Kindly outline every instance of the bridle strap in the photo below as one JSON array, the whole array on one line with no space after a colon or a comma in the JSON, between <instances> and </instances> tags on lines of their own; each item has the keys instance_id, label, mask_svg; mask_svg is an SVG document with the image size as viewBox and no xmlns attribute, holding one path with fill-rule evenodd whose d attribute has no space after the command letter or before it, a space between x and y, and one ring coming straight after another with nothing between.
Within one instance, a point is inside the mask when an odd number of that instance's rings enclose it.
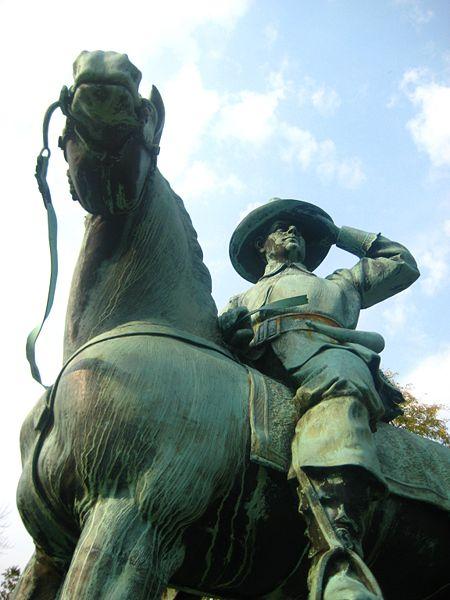
<instances>
[{"instance_id":1,"label":"bridle strap","mask_svg":"<svg viewBox=\"0 0 450 600\"><path fill-rule=\"evenodd\" d=\"M51 195L47 180L48 165L51 154L48 139L49 126L51 118L56 109L60 108L63 114L69 118L73 118L70 112L70 105L72 93L65 85L61 91L59 100L51 104L45 114L43 122L43 146L37 158L35 176L37 180L39 190L42 196L47 215L49 248L51 265L49 286L47 296L47 301L44 316L40 324L35 327L28 335L26 345L26 356L30 366L32 377L45 388L50 387L43 384L40 372L36 362L36 342L49 315L53 305L57 281L58 271L57 232L57 217L52 202ZM155 172L159 145L146 143L142 138L143 145L152 157L152 162L149 177ZM146 188L150 177L146 181Z\"/></svg>"},{"instance_id":2,"label":"bridle strap","mask_svg":"<svg viewBox=\"0 0 450 600\"><path fill-rule=\"evenodd\" d=\"M45 114L43 122L43 147L37 158L35 176L37 180L39 190L42 196L47 215L48 231L48 238L50 253L50 259L51 265L49 286L47 296L47 301L44 316L40 324L35 327L28 335L26 345L26 356L30 366L32 376L35 380L46 388L50 387L43 384L38 366L36 362L35 349L37 339L50 312L53 305L56 287L58 271L57 236L57 217L52 202L51 195L47 180L47 174L49 161L51 154L48 142L48 132L51 117L56 109L65 107L62 100L63 94L67 93L67 88L63 88L60 99L50 105Z\"/></svg>"}]
</instances>

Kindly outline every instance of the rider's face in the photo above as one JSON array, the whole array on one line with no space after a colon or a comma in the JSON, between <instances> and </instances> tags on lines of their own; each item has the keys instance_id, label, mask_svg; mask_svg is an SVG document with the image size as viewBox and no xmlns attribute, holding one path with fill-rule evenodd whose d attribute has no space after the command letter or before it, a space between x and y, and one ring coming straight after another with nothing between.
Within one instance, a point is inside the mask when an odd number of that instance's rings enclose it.
<instances>
[{"instance_id":1,"label":"rider's face","mask_svg":"<svg viewBox=\"0 0 450 600\"><path fill-rule=\"evenodd\" d=\"M305 257L305 243L304 239L298 230L296 226L287 222L277 221L272 225L265 241L260 250L266 257L266 261L273 260L281 261L288 260L295 262L302 262Z\"/></svg>"}]
</instances>

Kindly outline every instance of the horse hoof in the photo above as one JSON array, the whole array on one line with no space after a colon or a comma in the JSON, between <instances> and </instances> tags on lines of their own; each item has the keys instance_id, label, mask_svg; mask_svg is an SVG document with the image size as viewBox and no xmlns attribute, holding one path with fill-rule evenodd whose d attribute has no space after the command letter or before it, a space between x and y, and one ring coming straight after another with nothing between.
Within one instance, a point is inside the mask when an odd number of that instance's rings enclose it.
<instances>
[{"instance_id":1,"label":"horse hoof","mask_svg":"<svg viewBox=\"0 0 450 600\"><path fill-rule=\"evenodd\" d=\"M323 600L383 600L381 596L376 595L369 591L363 583L346 573L338 573L330 578L325 588L323 596Z\"/></svg>"}]
</instances>

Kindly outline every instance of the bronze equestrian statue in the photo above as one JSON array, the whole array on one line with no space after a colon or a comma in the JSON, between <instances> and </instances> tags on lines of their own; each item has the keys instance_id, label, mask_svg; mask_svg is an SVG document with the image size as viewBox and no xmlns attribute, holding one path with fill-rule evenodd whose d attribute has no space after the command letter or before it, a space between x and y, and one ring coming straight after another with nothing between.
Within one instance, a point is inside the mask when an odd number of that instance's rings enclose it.
<instances>
[{"instance_id":1,"label":"bronze equestrian statue","mask_svg":"<svg viewBox=\"0 0 450 600\"><path fill-rule=\"evenodd\" d=\"M177 590L179 599L200 596L234 599L307 599L310 544L305 534L326 490L303 486L303 516L299 516L296 484L286 478L291 459L290 446L302 408L296 380L287 386L278 375L262 375L257 357L247 360L248 327L238 351L224 339L211 292L211 282L193 226L182 202L155 167L164 120L164 105L155 87L148 101L138 94L140 74L126 56L110 52L83 52L74 63L75 84L60 99L68 121L60 143L68 163L71 194L88 213L86 230L71 289L64 342L64 364L54 384L47 389L25 421L21 435L23 470L17 494L21 516L37 547L15 591L15 600L157 600L169 586ZM446 448L382 422L374 436L380 468L388 493L370 506L361 543L365 563L348 547L335 554L336 536L325 527L320 552L333 552L333 570L324 570L321 584L310 592L322 598L340 560L345 561L370 594L391 598L444 600L448 593L448 477L450 453ZM340 597L356 599L362 590L344 589ZM308 412L320 409L324 401L307 408ZM377 240L366 251L376 251ZM311 319L311 331L320 323Z\"/></svg>"},{"instance_id":2,"label":"bronze equestrian statue","mask_svg":"<svg viewBox=\"0 0 450 600\"><path fill-rule=\"evenodd\" d=\"M237 271L245 278L257 284L244 293L233 297L221 319L224 337L242 353L245 339L251 340L247 353L252 363L266 373L281 379L296 389L295 400L299 417L292 446L291 477L297 477L304 516L308 526L313 564L309 577L312 597L317 597L327 573L332 576L323 593L325 600L353 597L368 600L381 597L381 592L361 562L362 540L372 503L380 500L388 489L377 454L373 433L381 420L389 421L400 412L379 369L379 353L384 347L384 340L376 333L355 331L360 311L401 291L413 283L419 275L415 260L405 247L382 236L347 227L338 228L324 211L306 202L276 199L250 213L236 229L230 243L230 257ZM325 279L311 273L322 261L333 243L361 258L352 269L338 269ZM335 542L335 555L325 555L324 539L327 527ZM246 309L253 313L252 322L247 321L248 336L242 324L246 319Z\"/></svg>"}]
</instances>

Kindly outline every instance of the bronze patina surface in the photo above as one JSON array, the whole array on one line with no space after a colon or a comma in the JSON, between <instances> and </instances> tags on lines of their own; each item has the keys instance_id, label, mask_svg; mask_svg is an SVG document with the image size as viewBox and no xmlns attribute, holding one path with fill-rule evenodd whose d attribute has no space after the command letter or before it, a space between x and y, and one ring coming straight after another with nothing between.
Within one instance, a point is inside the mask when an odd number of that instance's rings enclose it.
<instances>
[{"instance_id":1,"label":"bronze patina surface","mask_svg":"<svg viewBox=\"0 0 450 600\"><path fill-rule=\"evenodd\" d=\"M380 335L354 331L359 311L406 287L417 275L414 260L404 247L380 236L337 227L322 213L319 261L335 242L358 255L357 267L322 280L314 276L293 249L302 247L301 232L291 233L288 264L275 265L267 242L286 235L291 223L259 235L249 247L267 274L219 320L211 292L211 282L194 229L182 202L155 166L164 120L164 103L155 87L149 100L138 95L140 73L123 54L83 51L74 64L74 85L60 97L68 121L60 143L68 163L71 193L87 212L85 235L74 275L68 307L64 343L64 368L27 417L21 435L23 471L17 494L19 510L37 548L16 589L15 600L159 600L170 586L180 598L205 597L273 600L363 598L447 599L449 540L447 506L439 501L440 487L421 495L407 493L412 471L396 487L390 482L386 456L374 451L373 431L387 409L378 372ZM419 446L416 437L383 424L391 432L393 453ZM328 390L331 376L338 377L340 396L320 389L321 358L328 356L324 378ZM335 436L336 461L324 450L324 434ZM272 303L271 309L247 317L247 311ZM287 455L293 477L289 481L283 467ZM420 440L427 449L437 444ZM292 462L288 447L293 438ZM447 451L440 462L450 461Z\"/></svg>"},{"instance_id":2,"label":"bronze patina surface","mask_svg":"<svg viewBox=\"0 0 450 600\"><path fill-rule=\"evenodd\" d=\"M380 420L389 421L399 410L389 395L385 380L379 371L379 353L384 347L384 339L374 332L354 331L361 311L403 290L413 283L419 275L415 260L405 247L382 236L348 227L338 228L328 214L310 204L290 199L275 199L250 213L238 226L230 242L230 257L237 271L256 284L243 294L232 298L221 320L224 336L232 342L235 336L240 353L266 374L279 378L294 389L298 420L293 437L290 476L298 480L301 512L308 524L312 563L309 580L311 598L363 598L367 600L382 597L382 593L363 559L362 540L369 521L371 508L388 489L378 457L374 433ZM324 279L311 272L321 262L333 243L360 258L352 269L339 269ZM244 341L245 323L253 336L246 351ZM304 294L302 303L297 302L300 292Z\"/></svg>"}]
</instances>

